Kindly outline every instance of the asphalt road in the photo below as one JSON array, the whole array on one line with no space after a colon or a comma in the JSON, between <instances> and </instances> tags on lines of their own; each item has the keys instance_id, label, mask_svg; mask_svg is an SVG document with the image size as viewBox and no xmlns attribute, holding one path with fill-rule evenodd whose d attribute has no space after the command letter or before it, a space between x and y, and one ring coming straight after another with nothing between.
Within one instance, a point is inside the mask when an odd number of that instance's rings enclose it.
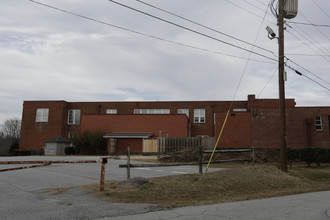
<instances>
[{"instance_id":1,"label":"asphalt road","mask_svg":"<svg viewBox=\"0 0 330 220\"><path fill-rule=\"evenodd\" d=\"M330 220L330 191L258 200L230 203L224 203L212 205L187 207L169 210L155 211L150 210L151 204L127 204L113 203L99 200L80 188L76 186L99 183L100 171L100 162L91 164L54 164L49 166L4 172L0 172L0 220L14 219L21 220L32 219L36 220L47 219L57 220L62 219L96 219L100 220L115 219L176 219L180 220L187 219L307 219ZM178 167L135 168L131 170L131 177L153 177L198 172L198 166L184 166ZM126 168L119 168L119 164L125 164L126 160L110 160L106 167L106 180L126 180ZM0 161L19 160L99 160L99 157L48 157L34 156L32 157L0 157ZM56 188L75 187L59 194ZM23 165L0 165L0 169L15 167Z\"/></svg>"},{"instance_id":2,"label":"asphalt road","mask_svg":"<svg viewBox=\"0 0 330 220\"><path fill-rule=\"evenodd\" d=\"M223 220L277 220L330 220L330 191L325 192L319 192L272 198L256 200L252 200L239 202L224 203L202 206L192 206L168 210L133 215L129 215L112 218L104 218L101 220L106 220L110 219L117 220L151 220L160 219L165 220L169 219L174 220Z\"/></svg>"}]
</instances>

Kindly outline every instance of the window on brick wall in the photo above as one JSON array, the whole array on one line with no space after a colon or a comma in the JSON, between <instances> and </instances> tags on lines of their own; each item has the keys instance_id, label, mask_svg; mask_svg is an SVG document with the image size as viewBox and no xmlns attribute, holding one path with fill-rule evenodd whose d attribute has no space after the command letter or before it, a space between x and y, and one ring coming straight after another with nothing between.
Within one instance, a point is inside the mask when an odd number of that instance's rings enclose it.
<instances>
[{"instance_id":1,"label":"window on brick wall","mask_svg":"<svg viewBox=\"0 0 330 220\"><path fill-rule=\"evenodd\" d=\"M36 122L48 122L49 110L48 108L38 108L36 112Z\"/></svg>"},{"instance_id":2,"label":"window on brick wall","mask_svg":"<svg viewBox=\"0 0 330 220\"><path fill-rule=\"evenodd\" d=\"M177 114L186 114L189 119L189 109L178 109L177 112Z\"/></svg>"},{"instance_id":3,"label":"window on brick wall","mask_svg":"<svg viewBox=\"0 0 330 220\"><path fill-rule=\"evenodd\" d=\"M316 116L315 119L315 125L316 131L323 131L322 123L322 119L321 116Z\"/></svg>"},{"instance_id":4,"label":"window on brick wall","mask_svg":"<svg viewBox=\"0 0 330 220\"><path fill-rule=\"evenodd\" d=\"M69 110L68 111L68 124L71 125L79 125L80 123L80 109L71 109Z\"/></svg>"},{"instance_id":5,"label":"window on brick wall","mask_svg":"<svg viewBox=\"0 0 330 220\"><path fill-rule=\"evenodd\" d=\"M106 109L106 114L117 114L117 109Z\"/></svg>"},{"instance_id":6,"label":"window on brick wall","mask_svg":"<svg viewBox=\"0 0 330 220\"><path fill-rule=\"evenodd\" d=\"M194 109L194 123L205 123L205 109Z\"/></svg>"},{"instance_id":7,"label":"window on brick wall","mask_svg":"<svg viewBox=\"0 0 330 220\"><path fill-rule=\"evenodd\" d=\"M134 114L170 114L170 109L134 109Z\"/></svg>"}]
</instances>

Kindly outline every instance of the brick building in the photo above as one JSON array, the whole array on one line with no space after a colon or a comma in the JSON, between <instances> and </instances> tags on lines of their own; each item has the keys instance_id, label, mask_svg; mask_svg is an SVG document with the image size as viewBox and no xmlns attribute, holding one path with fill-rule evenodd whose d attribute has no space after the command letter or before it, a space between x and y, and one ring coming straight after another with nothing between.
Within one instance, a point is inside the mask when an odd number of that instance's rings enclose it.
<instances>
[{"instance_id":1,"label":"brick building","mask_svg":"<svg viewBox=\"0 0 330 220\"><path fill-rule=\"evenodd\" d=\"M118 139L116 152L122 151L129 141L134 151L142 151L142 138L173 137L193 137L201 135L216 138L220 131L227 112L230 106L230 114L219 146L228 148L235 147L248 147L253 146L257 148L279 148L280 144L279 133L279 122L278 99L256 99L254 95L249 95L247 101L234 101L232 107L230 101L202 101L142 102L77 102L55 101L24 101L20 145L20 151L42 151L46 140L58 135L69 139L82 133L87 130L100 130L104 132L110 137ZM307 146L330 147L330 107L296 107L294 99L286 99L287 134L287 147L298 148Z\"/></svg>"}]
</instances>

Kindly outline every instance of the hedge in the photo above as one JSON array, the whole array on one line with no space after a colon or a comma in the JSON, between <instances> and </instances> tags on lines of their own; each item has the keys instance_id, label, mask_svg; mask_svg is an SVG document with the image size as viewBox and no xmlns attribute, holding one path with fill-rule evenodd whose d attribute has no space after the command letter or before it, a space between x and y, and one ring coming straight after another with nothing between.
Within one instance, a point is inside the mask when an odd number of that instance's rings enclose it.
<instances>
[{"instance_id":1,"label":"hedge","mask_svg":"<svg viewBox=\"0 0 330 220\"><path fill-rule=\"evenodd\" d=\"M330 149L321 148L317 147L304 147L306 148L296 149L288 148L287 151L287 158L289 161L293 161L298 159L307 163L308 166L310 167L312 163L316 163L318 167L322 163L330 163Z\"/></svg>"}]
</instances>

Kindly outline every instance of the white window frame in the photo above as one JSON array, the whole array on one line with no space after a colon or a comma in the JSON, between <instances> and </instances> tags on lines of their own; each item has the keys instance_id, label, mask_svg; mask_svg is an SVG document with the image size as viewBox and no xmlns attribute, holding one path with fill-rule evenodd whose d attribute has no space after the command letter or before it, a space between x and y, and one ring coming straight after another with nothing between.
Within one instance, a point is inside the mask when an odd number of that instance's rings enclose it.
<instances>
[{"instance_id":1,"label":"white window frame","mask_svg":"<svg viewBox=\"0 0 330 220\"><path fill-rule=\"evenodd\" d=\"M37 108L36 113L36 122L48 122L49 112L49 108Z\"/></svg>"},{"instance_id":2,"label":"white window frame","mask_svg":"<svg viewBox=\"0 0 330 220\"><path fill-rule=\"evenodd\" d=\"M177 109L177 114L186 114L186 115L189 119L189 109Z\"/></svg>"},{"instance_id":3,"label":"white window frame","mask_svg":"<svg viewBox=\"0 0 330 220\"><path fill-rule=\"evenodd\" d=\"M204 123L206 122L205 109L194 109L194 123Z\"/></svg>"},{"instance_id":4,"label":"white window frame","mask_svg":"<svg viewBox=\"0 0 330 220\"><path fill-rule=\"evenodd\" d=\"M69 109L68 112L68 125L79 125L80 123L81 110L79 109Z\"/></svg>"},{"instance_id":5,"label":"white window frame","mask_svg":"<svg viewBox=\"0 0 330 220\"><path fill-rule=\"evenodd\" d=\"M106 109L106 114L117 114L117 109Z\"/></svg>"},{"instance_id":6,"label":"white window frame","mask_svg":"<svg viewBox=\"0 0 330 220\"><path fill-rule=\"evenodd\" d=\"M170 109L134 109L134 114L170 114Z\"/></svg>"},{"instance_id":7,"label":"white window frame","mask_svg":"<svg viewBox=\"0 0 330 220\"><path fill-rule=\"evenodd\" d=\"M323 131L322 121L322 117L320 115L316 115L318 116L315 116L315 125L316 131Z\"/></svg>"}]
</instances>

